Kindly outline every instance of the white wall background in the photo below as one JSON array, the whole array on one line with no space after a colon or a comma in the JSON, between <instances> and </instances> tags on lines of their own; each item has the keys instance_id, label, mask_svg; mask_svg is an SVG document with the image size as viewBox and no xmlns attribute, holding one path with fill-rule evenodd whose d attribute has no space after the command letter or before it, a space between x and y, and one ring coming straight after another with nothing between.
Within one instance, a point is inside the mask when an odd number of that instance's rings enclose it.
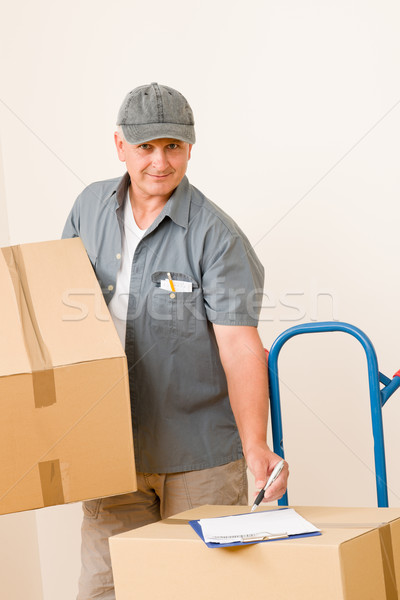
<instances>
[{"instance_id":1,"label":"white wall background","mask_svg":"<svg viewBox=\"0 0 400 600\"><path fill-rule=\"evenodd\" d=\"M6 199L5 192L5 183L2 152L0 144L0 246L8 245L10 240L9 231L7 209Z\"/></svg>"},{"instance_id":2,"label":"white wall background","mask_svg":"<svg viewBox=\"0 0 400 600\"><path fill-rule=\"evenodd\" d=\"M154 0L151 4L135 0L21 1L4 9L0 25L0 126L4 179L0 205L0 243L20 243L58 238L73 200L87 183L123 173L111 139L117 111L124 95L135 86L155 80L183 91L195 113L198 139L188 172L190 180L236 219L253 244L266 268L266 295L260 330L267 348L282 330L301 322L336 318L361 327L374 342L382 372L390 376L400 368L399 202L400 50L400 4L394 0L274 1ZM293 339L284 349L280 363L286 454L291 466L290 501L299 504L376 505L366 365L358 343L339 333ZM74 505L0 518L0 527L15 532L15 541L28 531L28 552L15 553L14 568L22 570L34 591L28 597L49 600L69 600L75 596L78 567L80 507ZM400 392L384 408L390 505L400 506L399 436ZM8 600L27 599L17 578L8 577ZM0 561L1 580L12 571L9 562Z\"/></svg>"}]
</instances>

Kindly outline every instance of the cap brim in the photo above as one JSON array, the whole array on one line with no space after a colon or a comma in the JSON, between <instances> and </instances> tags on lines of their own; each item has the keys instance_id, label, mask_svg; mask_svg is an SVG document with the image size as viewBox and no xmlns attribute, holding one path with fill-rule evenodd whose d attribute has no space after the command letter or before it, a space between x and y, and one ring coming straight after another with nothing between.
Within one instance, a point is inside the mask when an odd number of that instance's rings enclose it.
<instances>
[{"instance_id":1,"label":"cap brim","mask_svg":"<svg viewBox=\"0 0 400 600\"><path fill-rule=\"evenodd\" d=\"M121 125L126 141L131 144L139 144L157 139L166 138L176 139L191 144L195 144L195 135L194 126L190 125L166 123L150 123L152 124L126 125Z\"/></svg>"}]
</instances>

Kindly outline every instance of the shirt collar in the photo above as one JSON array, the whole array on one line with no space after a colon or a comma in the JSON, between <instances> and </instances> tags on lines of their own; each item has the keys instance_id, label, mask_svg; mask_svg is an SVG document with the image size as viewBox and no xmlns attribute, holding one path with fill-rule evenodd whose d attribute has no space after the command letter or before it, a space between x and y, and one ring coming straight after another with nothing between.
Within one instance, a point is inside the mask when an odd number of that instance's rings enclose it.
<instances>
[{"instance_id":1,"label":"shirt collar","mask_svg":"<svg viewBox=\"0 0 400 600\"><path fill-rule=\"evenodd\" d=\"M118 205L119 209L124 203L130 183L130 177L128 172L126 172L122 178L120 180L116 189L116 197Z\"/></svg>"},{"instance_id":2,"label":"shirt collar","mask_svg":"<svg viewBox=\"0 0 400 600\"><path fill-rule=\"evenodd\" d=\"M189 219L190 198L189 187L189 181L185 175L181 182L175 190L164 207L165 211L164 215L168 215L176 224L185 228L187 227Z\"/></svg>"},{"instance_id":3,"label":"shirt collar","mask_svg":"<svg viewBox=\"0 0 400 600\"><path fill-rule=\"evenodd\" d=\"M189 219L190 198L189 189L189 181L185 175L182 180L169 199L163 209L156 221L162 220L165 216L169 216L176 224L185 228L187 227ZM116 189L116 197L119 209L123 205L127 194L130 183L130 177L128 172L126 172L119 182Z\"/></svg>"}]
</instances>

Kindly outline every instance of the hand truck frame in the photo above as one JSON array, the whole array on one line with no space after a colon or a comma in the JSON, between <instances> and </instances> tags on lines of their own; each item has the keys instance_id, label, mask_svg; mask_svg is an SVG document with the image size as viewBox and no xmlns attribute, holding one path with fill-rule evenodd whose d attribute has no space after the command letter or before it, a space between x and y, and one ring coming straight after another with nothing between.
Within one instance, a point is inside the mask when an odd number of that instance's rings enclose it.
<instances>
[{"instance_id":1,"label":"hand truck frame","mask_svg":"<svg viewBox=\"0 0 400 600\"><path fill-rule=\"evenodd\" d=\"M396 372L392 379L379 372L376 353L371 341L362 330L348 323L336 321L321 322L301 324L288 329L278 336L270 348L268 359L268 366L270 397L271 419L274 452L284 459L283 433L279 385L278 362L278 357L283 345L294 336L309 333L337 331L347 333L355 337L361 344L365 351L367 359L373 439L374 439L374 455L377 499L378 507L388 507L387 479L383 427L382 408L389 398L400 386L400 370ZM288 505L288 492L278 501L278 505ZM379 389L382 383L383 388Z\"/></svg>"}]
</instances>

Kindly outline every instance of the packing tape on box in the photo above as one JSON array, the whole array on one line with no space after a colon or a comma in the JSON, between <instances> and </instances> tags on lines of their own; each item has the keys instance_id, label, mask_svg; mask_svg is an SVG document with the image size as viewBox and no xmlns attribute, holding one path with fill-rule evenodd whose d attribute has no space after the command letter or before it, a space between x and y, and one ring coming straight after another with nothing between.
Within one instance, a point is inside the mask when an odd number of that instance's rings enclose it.
<instances>
[{"instance_id":1,"label":"packing tape on box","mask_svg":"<svg viewBox=\"0 0 400 600\"><path fill-rule=\"evenodd\" d=\"M47 369L40 371L36 371L32 373L32 377L35 407L40 408L53 405L56 401L54 373L54 369Z\"/></svg>"},{"instance_id":2,"label":"packing tape on box","mask_svg":"<svg viewBox=\"0 0 400 600\"><path fill-rule=\"evenodd\" d=\"M54 375L50 354L41 335L31 297L27 275L21 250L19 246L0 248L8 267L22 324L25 345L32 371L32 378L35 407L39 408L49 406L56 402L56 397Z\"/></svg>"},{"instance_id":3,"label":"packing tape on box","mask_svg":"<svg viewBox=\"0 0 400 600\"><path fill-rule=\"evenodd\" d=\"M378 529L380 541L384 576L386 592L386 600L398 600L397 586L396 579L394 560L393 547L390 526L388 523L379 527Z\"/></svg>"},{"instance_id":4,"label":"packing tape on box","mask_svg":"<svg viewBox=\"0 0 400 600\"><path fill-rule=\"evenodd\" d=\"M65 503L60 464L59 459L41 462L38 463L40 478L43 500L44 506L51 506Z\"/></svg>"}]
</instances>

